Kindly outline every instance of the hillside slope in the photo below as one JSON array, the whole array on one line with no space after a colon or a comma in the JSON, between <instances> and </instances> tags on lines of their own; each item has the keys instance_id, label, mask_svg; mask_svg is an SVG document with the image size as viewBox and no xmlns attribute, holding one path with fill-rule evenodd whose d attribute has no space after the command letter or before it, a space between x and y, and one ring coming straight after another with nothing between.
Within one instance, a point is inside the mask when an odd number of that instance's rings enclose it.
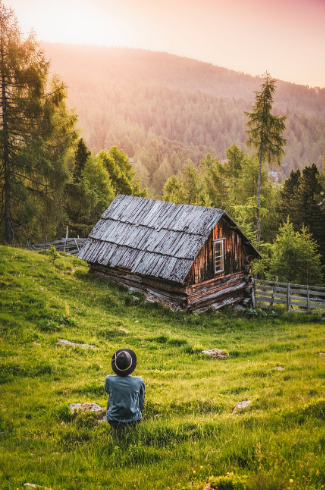
<instances>
[{"instance_id":1,"label":"hillside slope","mask_svg":"<svg viewBox=\"0 0 325 490\"><path fill-rule=\"evenodd\" d=\"M27 482L58 490L87 488L140 490L191 488L202 489L206 480L212 475L233 481L233 488L241 489L245 480L246 490L264 490L293 488L297 490L321 488L325 485L324 412L325 357L317 353L325 350L324 322L309 317L245 316L237 317L227 313L186 316L182 313L173 313L159 305L145 302L142 297L88 273L86 264L75 258L62 255L53 266L47 254L0 247L0 312L1 344L0 377L1 387L0 426L1 442L0 489L17 489ZM110 359L116 349L124 346L134 349L139 357L135 374L143 377L147 387L143 423L124 434L115 434L105 422L99 424L96 416L90 413L70 415L68 403L95 402L104 408L107 400L103 387L105 377L110 371ZM228 360L214 361L201 354L202 348L220 348L229 351ZM60 345L58 339L97 346L93 349ZM236 403L251 400L247 408L233 413Z\"/></svg>"},{"instance_id":2,"label":"hillside slope","mask_svg":"<svg viewBox=\"0 0 325 490\"><path fill-rule=\"evenodd\" d=\"M160 154L155 165L161 164L165 154L170 156L175 149L183 162L190 156L196 163L208 150L223 160L225 151L234 141L244 149L246 139L244 110L249 111L254 103L254 91L259 89L261 79L205 63L168 54L133 49L65 45L44 43L43 47L47 57L51 59L52 69L69 85L69 102L80 117L79 125L87 142L92 149L100 150L117 143L133 156L139 146L149 147L161 145ZM310 88L285 82L278 81L275 99L275 110L280 114L288 114L286 136L288 141L284 163L285 176L293 168L301 168L313 162L321 167L325 150L325 89Z\"/></svg>"}]
</instances>

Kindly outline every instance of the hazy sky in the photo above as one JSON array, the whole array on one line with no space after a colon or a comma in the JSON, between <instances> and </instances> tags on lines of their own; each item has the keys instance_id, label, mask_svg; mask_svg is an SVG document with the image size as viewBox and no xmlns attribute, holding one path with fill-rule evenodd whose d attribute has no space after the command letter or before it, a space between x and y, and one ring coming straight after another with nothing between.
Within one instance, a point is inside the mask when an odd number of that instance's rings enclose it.
<instances>
[{"instance_id":1,"label":"hazy sky","mask_svg":"<svg viewBox=\"0 0 325 490\"><path fill-rule=\"evenodd\" d=\"M276 78L305 85L325 87L325 0L3 0L5 5L14 9L24 32L34 29L39 40L54 42L134 47L167 52L209 62L216 65L259 76L267 70Z\"/></svg>"}]
</instances>

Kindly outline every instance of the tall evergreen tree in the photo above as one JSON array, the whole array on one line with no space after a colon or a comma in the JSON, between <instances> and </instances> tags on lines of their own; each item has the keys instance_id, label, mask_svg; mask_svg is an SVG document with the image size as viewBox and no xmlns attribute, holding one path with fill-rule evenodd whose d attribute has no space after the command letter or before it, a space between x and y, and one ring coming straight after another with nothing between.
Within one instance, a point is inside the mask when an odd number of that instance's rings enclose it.
<instances>
[{"instance_id":1,"label":"tall evergreen tree","mask_svg":"<svg viewBox=\"0 0 325 490\"><path fill-rule=\"evenodd\" d=\"M81 176L86 164L88 158L91 154L91 153L88 149L83 139L84 138L80 138L78 142L77 148L75 152L75 156L74 169L73 173L74 175L74 181L76 182L80 182Z\"/></svg>"},{"instance_id":2,"label":"tall evergreen tree","mask_svg":"<svg viewBox=\"0 0 325 490\"><path fill-rule=\"evenodd\" d=\"M200 193L201 183L200 176L192 161L188 160L183 169L177 176L173 175L165 183L163 191L163 200L177 204L187 204L198 205L202 204Z\"/></svg>"},{"instance_id":3,"label":"tall evergreen tree","mask_svg":"<svg viewBox=\"0 0 325 490\"><path fill-rule=\"evenodd\" d=\"M202 182L200 186L199 200L198 204L206 206L217 207L225 209L227 206L229 193L226 181L226 173L223 165L219 162L217 158L212 158L208 152L204 160L201 160L199 170L200 168L200 175Z\"/></svg>"},{"instance_id":4,"label":"tall evergreen tree","mask_svg":"<svg viewBox=\"0 0 325 490\"><path fill-rule=\"evenodd\" d=\"M72 180L66 186L66 197L65 201L66 207L66 211L70 233L76 236L85 236L84 225L88 223L85 217L91 204L88 204L91 200L85 198L85 188L90 187L84 184L84 171L88 160L91 154L82 138L80 138L78 142L77 147L74 153L73 172ZM94 175L102 175L96 168L94 171ZM95 178L95 188L97 188L97 182Z\"/></svg>"},{"instance_id":5,"label":"tall evergreen tree","mask_svg":"<svg viewBox=\"0 0 325 490\"><path fill-rule=\"evenodd\" d=\"M286 179L280 192L280 201L278 206L279 210L280 216L283 222L286 222L288 216L290 216L291 222L295 224L297 221L297 216L295 216L294 210L296 209L298 188L299 188L301 173L299 169L296 171L291 171L288 179Z\"/></svg>"},{"instance_id":6,"label":"tall evergreen tree","mask_svg":"<svg viewBox=\"0 0 325 490\"><path fill-rule=\"evenodd\" d=\"M324 265L325 263L325 212L324 193L325 189L323 189L319 172L315 164L311 166L303 168L300 179L300 183L297 194L297 209L296 207L297 220L295 224L298 228L298 224L306 226L311 233L318 244Z\"/></svg>"},{"instance_id":7,"label":"tall evergreen tree","mask_svg":"<svg viewBox=\"0 0 325 490\"><path fill-rule=\"evenodd\" d=\"M26 223L20 222L19 215L24 216L24 220L33 219L39 214L41 200L45 207L52 206L53 211L58 209L59 194L63 183L68 180L69 174L64 157L76 136L74 128L76 117L67 112L64 103L66 92L64 85L56 78L52 83L51 90L47 92L49 66L32 33L24 40L18 25L17 19L12 9L5 8L1 0L0 5L0 159L0 185L2 204L1 217L4 224L4 238L8 245L12 243L15 230Z\"/></svg>"},{"instance_id":8,"label":"tall evergreen tree","mask_svg":"<svg viewBox=\"0 0 325 490\"><path fill-rule=\"evenodd\" d=\"M286 116L279 117L271 114L271 110L273 105L273 95L275 91L275 86L276 80L272 78L267 71L264 76L264 81L259 92L256 92L255 103L252 113L244 112L248 119L247 126L249 130L245 132L248 134L247 146L255 148L257 151L259 163L258 186L257 191L257 245L258 249L261 238L261 222L260 217L261 195L261 184L262 164L266 161L269 163L275 162L280 164L281 158L284 153L283 147L287 141L281 137L285 128L285 122Z\"/></svg>"},{"instance_id":9,"label":"tall evergreen tree","mask_svg":"<svg viewBox=\"0 0 325 490\"><path fill-rule=\"evenodd\" d=\"M148 194L146 189L142 190L140 188L140 181L135 178L136 174L132 164L129 163L129 159L125 152L116 146L112 146L107 152L103 151L100 152L97 158L102 161L104 167L107 171L111 180L114 189L116 194L134 195L144 197Z\"/></svg>"},{"instance_id":10,"label":"tall evergreen tree","mask_svg":"<svg viewBox=\"0 0 325 490\"><path fill-rule=\"evenodd\" d=\"M303 226L307 228L317 243L322 257L322 261L325 265L325 203L324 196L325 192L324 183L324 178L320 173L315 164L304 168L302 171L291 172L290 176L285 182L281 194L279 209L283 223L289 217L294 227L295 231L299 231Z\"/></svg>"},{"instance_id":11,"label":"tall evergreen tree","mask_svg":"<svg viewBox=\"0 0 325 490\"><path fill-rule=\"evenodd\" d=\"M283 224L275 241L271 248L271 256L263 261L266 268L266 277L271 280L275 280L277 276L280 281L311 285L323 285L323 277L321 259L317 243L309 232L306 227L302 227L301 231L295 231L289 219Z\"/></svg>"}]
</instances>

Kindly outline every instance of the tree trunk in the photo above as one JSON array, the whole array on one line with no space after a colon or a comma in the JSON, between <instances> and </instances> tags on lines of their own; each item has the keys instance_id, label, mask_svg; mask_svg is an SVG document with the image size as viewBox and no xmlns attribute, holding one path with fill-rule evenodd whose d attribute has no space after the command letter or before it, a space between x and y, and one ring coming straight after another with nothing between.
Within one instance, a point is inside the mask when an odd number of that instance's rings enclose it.
<instances>
[{"instance_id":1,"label":"tree trunk","mask_svg":"<svg viewBox=\"0 0 325 490\"><path fill-rule=\"evenodd\" d=\"M259 151L259 166L258 179L257 200L257 249L259 252L260 246L261 234L260 213L260 206L261 186L261 181L262 161L262 142ZM264 136L261 136L261 140L262 138Z\"/></svg>"},{"instance_id":2,"label":"tree trunk","mask_svg":"<svg viewBox=\"0 0 325 490\"><path fill-rule=\"evenodd\" d=\"M10 158L9 151L8 130L7 107L6 81L4 67L4 58L3 45L1 42L1 77L2 115L3 144L3 156L4 178L4 210L5 232L5 239L8 244L11 245L13 240L13 233L11 221L11 190L10 167Z\"/></svg>"}]
</instances>

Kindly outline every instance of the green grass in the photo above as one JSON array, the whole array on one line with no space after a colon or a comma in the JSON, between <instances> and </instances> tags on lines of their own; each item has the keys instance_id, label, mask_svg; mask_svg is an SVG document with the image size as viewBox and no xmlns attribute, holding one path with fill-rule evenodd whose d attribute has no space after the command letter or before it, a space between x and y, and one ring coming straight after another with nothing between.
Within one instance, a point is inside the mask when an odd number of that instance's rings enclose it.
<instances>
[{"instance_id":1,"label":"green grass","mask_svg":"<svg viewBox=\"0 0 325 490\"><path fill-rule=\"evenodd\" d=\"M0 490L21 489L26 481L56 490L89 489L202 489L208 479L221 489L273 490L284 489L325 489L325 356L320 356L317 351L325 351L324 319L314 316L251 312L235 316L231 311L188 316L180 312L172 312L158 304L147 303L141 295L130 293L124 288L88 273L87 265L75 258L61 255L53 267L47 254L0 247L0 390ZM104 407L107 401L104 386L105 376L111 372L110 359L115 350L122 347L134 348L139 359L135 374L143 376L147 388L143 423L121 434L114 433L107 423L98 423L93 414L71 415L67 404L75 402L95 402ZM229 352L227 360L212 360L203 356L201 349L219 348ZM58 338L97 345L97 350L57 345ZM233 414L233 407L244 399L252 402L246 409Z\"/></svg>"}]
</instances>

